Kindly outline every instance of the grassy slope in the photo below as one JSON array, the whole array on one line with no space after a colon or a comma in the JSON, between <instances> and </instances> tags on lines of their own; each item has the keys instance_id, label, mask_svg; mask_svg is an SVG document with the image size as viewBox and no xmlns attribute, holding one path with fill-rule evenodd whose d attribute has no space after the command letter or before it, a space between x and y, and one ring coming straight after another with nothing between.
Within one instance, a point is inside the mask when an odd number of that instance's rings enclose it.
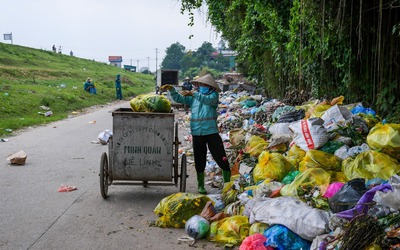
<instances>
[{"instance_id":1,"label":"grassy slope","mask_svg":"<svg viewBox=\"0 0 400 250\"><path fill-rule=\"evenodd\" d=\"M9 44L0 43L0 137L9 134L10 129L14 131L23 127L41 124L66 118L73 111L78 111L84 108L96 105L108 103L115 100L115 90L114 85L116 74L121 73L122 85L122 93L125 100L129 100L138 94L152 92L155 84L154 76L137 73L131 73L107 64L61 54ZM97 87L98 95L92 95L83 90L83 84L87 77L91 77ZM39 107L46 106L53 112L53 116L45 117L37 112L47 112Z\"/></svg>"}]
</instances>

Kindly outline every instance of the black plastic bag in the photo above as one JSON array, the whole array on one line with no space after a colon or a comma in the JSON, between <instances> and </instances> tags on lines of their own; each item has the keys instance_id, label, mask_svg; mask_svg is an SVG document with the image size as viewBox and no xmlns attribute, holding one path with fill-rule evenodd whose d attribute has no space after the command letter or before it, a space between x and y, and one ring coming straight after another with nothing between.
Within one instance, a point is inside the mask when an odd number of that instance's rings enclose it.
<instances>
[{"instance_id":1,"label":"black plastic bag","mask_svg":"<svg viewBox=\"0 0 400 250\"><path fill-rule=\"evenodd\" d=\"M279 116L277 123L289 123L303 119L305 116L305 110L303 109L298 109L300 110L296 110L288 112L287 112Z\"/></svg>"},{"instance_id":2,"label":"black plastic bag","mask_svg":"<svg viewBox=\"0 0 400 250\"><path fill-rule=\"evenodd\" d=\"M343 185L341 189L330 198L328 200L329 205L331 210L335 213L341 212L353 208L357 203L362 196L367 190L365 183L365 179L361 178L356 178L349 181Z\"/></svg>"}]
</instances>

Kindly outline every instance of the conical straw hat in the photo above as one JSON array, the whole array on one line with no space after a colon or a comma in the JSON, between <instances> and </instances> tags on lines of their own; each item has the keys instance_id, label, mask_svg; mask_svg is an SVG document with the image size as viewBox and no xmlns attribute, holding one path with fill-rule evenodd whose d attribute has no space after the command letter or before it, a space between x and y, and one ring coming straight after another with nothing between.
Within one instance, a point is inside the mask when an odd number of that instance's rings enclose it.
<instances>
[{"instance_id":1,"label":"conical straw hat","mask_svg":"<svg viewBox=\"0 0 400 250\"><path fill-rule=\"evenodd\" d=\"M212 87L216 89L217 92L221 92L221 90L220 88L211 75L212 74L208 74L206 75L198 78L198 79L190 81L195 84L198 83L200 83L205 84Z\"/></svg>"}]
</instances>

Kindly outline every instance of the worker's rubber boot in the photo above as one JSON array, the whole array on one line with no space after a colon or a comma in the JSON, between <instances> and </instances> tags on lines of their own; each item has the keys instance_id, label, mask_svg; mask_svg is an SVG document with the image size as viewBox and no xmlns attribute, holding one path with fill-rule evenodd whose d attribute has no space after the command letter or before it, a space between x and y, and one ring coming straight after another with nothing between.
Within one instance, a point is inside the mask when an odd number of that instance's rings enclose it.
<instances>
[{"instance_id":1,"label":"worker's rubber boot","mask_svg":"<svg viewBox=\"0 0 400 250\"><path fill-rule=\"evenodd\" d=\"M225 183L227 183L231 181L230 178L231 180L231 171L223 170L222 169L222 174L224 182Z\"/></svg>"},{"instance_id":2,"label":"worker's rubber boot","mask_svg":"<svg viewBox=\"0 0 400 250\"><path fill-rule=\"evenodd\" d=\"M200 173L197 173L198 190L198 192L201 194L207 194L207 192L204 186L204 172Z\"/></svg>"}]
</instances>

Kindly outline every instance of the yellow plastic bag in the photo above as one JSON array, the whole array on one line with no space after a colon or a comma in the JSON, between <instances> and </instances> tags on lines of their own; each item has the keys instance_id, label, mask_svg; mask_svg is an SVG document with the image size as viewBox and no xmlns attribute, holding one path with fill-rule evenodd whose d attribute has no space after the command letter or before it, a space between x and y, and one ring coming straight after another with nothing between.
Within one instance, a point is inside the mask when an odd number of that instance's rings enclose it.
<instances>
[{"instance_id":1,"label":"yellow plastic bag","mask_svg":"<svg viewBox=\"0 0 400 250\"><path fill-rule=\"evenodd\" d=\"M332 154L327 153L323 151L310 149L306 154L305 156L299 164L299 170L302 172L309 168L321 168L327 171L340 171L341 167L341 164L342 160L338 157Z\"/></svg>"},{"instance_id":2,"label":"yellow plastic bag","mask_svg":"<svg viewBox=\"0 0 400 250\"><path fill-rule=\"evenodd\" d=\"M204 207L208 201L212 201L208 196L190 193L177 193L166 197L161 200L154 210L154 212L158 217L156 225L160 227L170 227L181 228L185 227L185 222L193 216L201 213Z\"/></svg>"},{"instance_id":3,"label":"yellow plastic bag","mask_svg":"<svg viewBox=\"0 0 400 250\"><path fill-rule=\"evenodd\" d=\"M248 217L239 215L223 218L222 220L211 223L209 236L207 238L209 241L227 244L237 245L241 243L249 234L249 230L250 226L249 224Z\"/></svg>"},{"instance_id":4,"label":"yellow plastic bag","mask_svg":"<svg viewBox=\"0 0 400 250\"><path fill-rule=\"evenodd\" d=\"M301 104L303 105L299 106L295 106L296 111L297 110L302 109L304 109L307 113L308 111L311 107L313 107L319 103L319 100L315 99L317 100L308 101Z\"/></svg>"},{"instance_id":5,"label":"yellow plastic bag","mask_svg":"<svg viewBox=\"0 0 400 250\"><path fill-rule=\"evenodd\" d=\"M332 107L330 104L326 104L323 103L316 105L314 108L309 110L308 115L309 113L309 118L317 117L321 117L328 109Z\"/></svg>"},{"instance_id":6,"label":"yellow plastic bag","mask_svg":"<svg viewBox=\"0 0 400 250\"><path fill-rule=\"evenodd\" d=\"M249 96L244 95L240 97L235 100L235 102L239 102L239 103L246 100L250 98L250 96Z\"/></svg>"},{"instance_id":7,"label":"yellow plastic bag","mask_svg":"<svg viewBox=\"0 0 400 250\"><path fill-rule=\"evenodd\" d=\"M152 112L169 113L171 110L171 104L169 100L164 96L163 95L151 94L143 94L131 99L130 104L131 107L134 112Z\"/></svg>"},{"instance_id":8,"label":"yellow plastic bag","mask_svg":"<svg viewBox=\"0 0 400 250\"><path fill-rule=\"evenodd\" d=\"M378 123L371 129L367 137L367 142L370 148L373 149L378 150L398 160L400 160L400 124L384 124Z\"/></svg>"},{"instance_id":9,"label":"yellow plastic bag","mask_svg":"<svg viewBox=\"0 0 400 250\"><path fill-rule=\"evenodd\" d=\"M360 178L364 178L368 180L375 178L380 178L386 180L388 180L392 175L400 173L400 166L399 162L395 159L386 154L382 153L372 150L368 150L357 155L355 159L350 158L346 158L342 163L342 169L348 179Z\"/></svg>"},{"instance_id":10,"label":"yellow plastic bag","mask_svg":"<svg viewBox=\"0 0 400 250\"><path fill-rule=\"evenodd\" d=\"M340 105L342 105L344 100L344 96L341 96L337 97L333 99L332 100L330 103L331 106L333 106L337 104Z\"/></svg>"},{"instance_id":11,"label":"yellow plastic bag","mask_svg":"<svg viewBox=\"0 0 400 250\"><path fill-rule=\"evenodd\" d=\"M233 175L235 176L231 176L231 181L227 183L225 183L223 188L222 191L222 200L224 204L229 204L236 201L238 199L237 197L239 193L243 192L243 188L238 185L238 181L237 179L241 176L239 175Z\"/></svg>"},{"instance_id":12,"label":"yellow plastic bag","mask_svg":"<svg viewBox=\"0 0 400 250\"><path fill-rule=\"evenodd\" d=\"M267 142L262 138L260 136L254 135L250 137L250 138L246 145L244 152L245 152L251 155L252 156L258 157L264 149L268 146L268 142Z\"/></svg>"},{"instance_id":13,"label":"yellow plastic bag","mask_svg":"<svg viewBox=\"0 0 400 250\"><path fill-rule=\"evenodd\" d=\"M286 156L286 158L297 170L299 166L299 164L303 158L306 154L306 152L299 147L295 144L289 149L289 150Z\"/></svg>"},{"instance_id":14,"label":"yellow plastic bag","mask_svg":"<svg viewBox=\"0 0 400 250\"><path fill-rule=\"evenodd\" d=\"M249 235L258 234L256 233L263 234L263 232L270 226L266 223L258 222L253 223L250 227L249 231Z\"/></svg>"},{"instance_id":15,"label":"yellow plastic bag","mask_svg":"<svg viewBox=\"0 0 400 250\"><path fill-rule=\"evenodd\" d=\"M292 183L284 186L282 188L279 193L284 196L298 196L297 190L299 186L300 187L311 186L311 187L318 186L321 191L321 194L324 194L330 183L331 176L328 172L321 168L310 168L302 172L296 176Z\"/></svg>"},{"instance_id":16,"label":"yellow plastic bag","mask_svg":"<svg viewBox=\"0 0 400 250\"><path fill-rule=\"evenodd\" d=\"M292 170L292 164L282 155L278 153L270 153L267 151L263 151L258 158L258 163L253 170L253 177L255 182L263 181L268 178L280 181Z\"/></svg>"}]
</instances>

